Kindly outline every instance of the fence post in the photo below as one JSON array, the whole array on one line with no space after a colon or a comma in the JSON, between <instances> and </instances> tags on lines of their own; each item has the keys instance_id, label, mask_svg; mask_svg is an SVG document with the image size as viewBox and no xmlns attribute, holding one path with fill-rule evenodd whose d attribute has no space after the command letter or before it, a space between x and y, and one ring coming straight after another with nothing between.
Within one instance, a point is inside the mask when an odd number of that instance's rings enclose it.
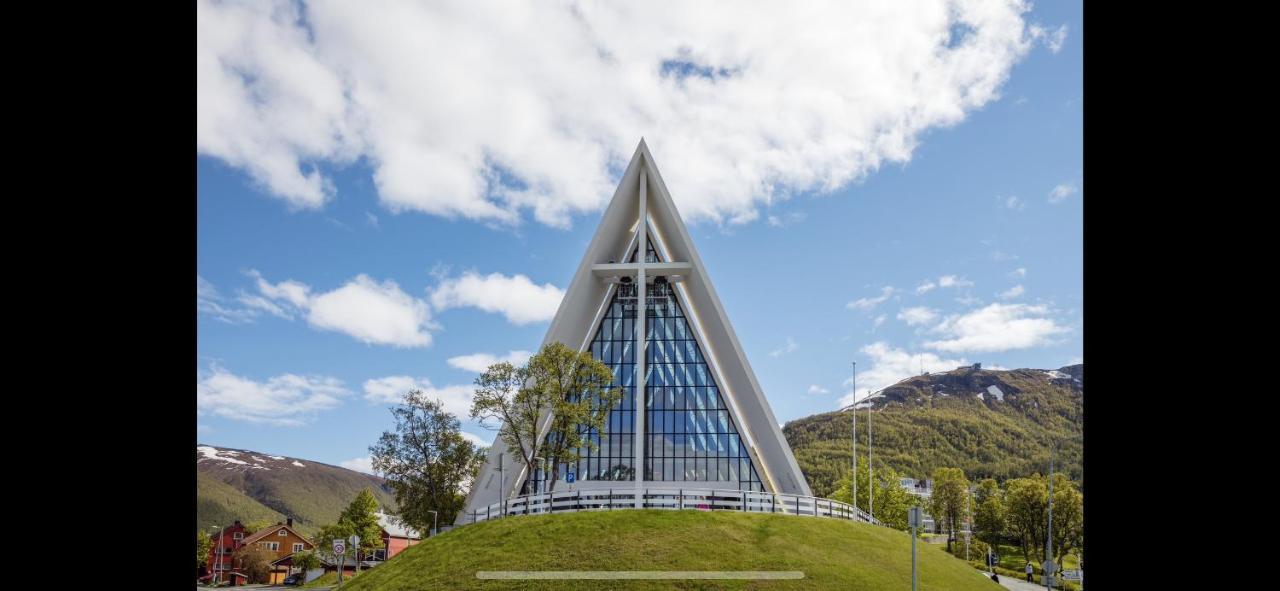
<instances>
[{"instance_id":1,"label":"fence post","mask_svg":"<svg viewBox=\"0 0 1280 591\"><path fill-rule=\"evenodd\" d=\"M747 512L748 511L747 506L747 500L746 493L747 492L743 491L741 492L742 496L742 508L743 512Z\"/></svg>"},{"instance_id":2,"label":"fence post","mask_svg":"<svg viewBox=\"0 0 1280 591\"><path fill-rule=\"evenodd\" d=\"M486 521L490 520L491 519L490 510L490 506L486 506Z\"/></svg>"},{"instance_id":3,"label":"fence post","mask_svg":"<svg viewBox=\"0 0 1280 591\"><path fill-rule=\"evenodd\" d=\"M771 506L771 513L776 513L777 497L777 493L772 493Z\"/></svg>"},{"instance_id":4,"label":"fence post","mask_svg":"<svg viewBox=\"0 0 1280 591\"><path fill-rule=\"evenodd\" d=\"M683 494L682 489L679 489L678 498L678 507L679 509L683 509Z\"/></svg>"},{"instance_id":5,"label":"fence post","mask_svg":"<svg viewBox=\"0 0 1280 591\"><path fill-rule=\"evenodd\" d=\"M609 490L608 506L610 511L612 510L613 500L613 495L611 487Z\"/></svg>"}]
</instances>

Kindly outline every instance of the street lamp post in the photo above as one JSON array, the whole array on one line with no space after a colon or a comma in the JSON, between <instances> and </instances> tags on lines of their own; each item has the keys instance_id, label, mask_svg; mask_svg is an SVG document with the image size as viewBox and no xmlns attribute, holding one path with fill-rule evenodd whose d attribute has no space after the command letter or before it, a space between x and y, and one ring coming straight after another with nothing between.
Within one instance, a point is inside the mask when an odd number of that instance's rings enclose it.
<instances>
[{"instance_id":1,"label":"street lamp post","mask_svg":"<svg viewBox=\"0 0 1280 591\"><path fill-rule=\"evenodd\" d=\"M870 519L874 519L873 498L875 485L873 478L873 470L872 424L871 417L872 405L868 405L867 409L868 415L867 419L868 435L868 471L869 475L868 490L869 497L868 502L868 514ZM883 389L865 397L861 402L866 402L879 397L883 397Z\"/></svg>"},{"instance_id":2,"label":"street lamp post","mask_svg":"<svg viewBox=\"0 0 1280 591\"><path fill-rule=\"evenodd\" d=\"M857 463L856 459L857 455L856 450L857 433L856 412L856 360L853 364L853 371L851 391L855 400L853 409L851 413L852 417L853 441L852 446L852 466L853 470L851 478L852 500L852 504L855 509L855 513L854 518L857 519L856 511L857 507Z\"/></svg>"},{"instance_id":3,"label":"street lamp post","mask_svg":"<svg viewBox=\"0 0 1280 591\"><path fill-rule=\"evenodd\" d=\"M430 533L430 537L434 537L437 532L437 511L433 510L429 510L429 512L433 514L433 526Z\"/></svg>"}]
</instances>

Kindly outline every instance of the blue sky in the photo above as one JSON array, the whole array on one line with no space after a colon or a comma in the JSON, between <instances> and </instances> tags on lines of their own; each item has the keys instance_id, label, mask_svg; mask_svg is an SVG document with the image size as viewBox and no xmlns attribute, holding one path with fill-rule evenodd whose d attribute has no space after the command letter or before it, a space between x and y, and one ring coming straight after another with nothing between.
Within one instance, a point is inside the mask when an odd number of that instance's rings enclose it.
<instances>
[{"instance_id":1,"label":"blue sky","mask_svg":"<svg viewBox=\"0 0 1280 591\"><path fill-rule=\"evenodd\" d=\"M1054 368L1082 360L1082 23L1080 2L938 18L891 14L881 29L970 31L972 53L950 62L925 52L912 61L895 44L905 33L829 46L849 58L834 65L772 68L767 57L807 47L771 47L763 17L737 23L738 42L717 42L725 24L654 22L636 38L599 46L620 15L587 13L583 43L597 43L599 63L583 59L467 100L470 77L425 90L393 81L393 73L451 81L452 64L398 59L396 36L414 39L414 27L367 36L358 19L306 6L300 21L286 7L201 3L197 168L197 436L200 442L357 466L382 431L392 427L387 398L412 382L463 408L479 353L499 357L536 348L639 136L644 135L690 230L764 391L780 422L836 409L849 394L850 360L859 362L859 395L925 369L949 370L962 361L1006 368ZM656 88L632 104L574 100L597 67L621 84ZM538 65L581 47L528 46ZM480 54L500 53L505 37L475 39ZM422 13L403 20L430 28L451 17ZM917 69L898 83L891 67L866 68L865 61ZM272 24L275 32L236 37L256 22ZM463 430L489 442L492 433L464 419ZM649 48L645 36L678 39L674 46ZM540 145L503 143L508 136L546 140ZM563 14L529 16L555 27ZM674 104L695 115L669 115L663 106ZM911 85L934 77L952 86ZM642 73L625 73L632 62L648 64ZM957 35L944 48L967 43Z\"/></svg>"}]
</instances>

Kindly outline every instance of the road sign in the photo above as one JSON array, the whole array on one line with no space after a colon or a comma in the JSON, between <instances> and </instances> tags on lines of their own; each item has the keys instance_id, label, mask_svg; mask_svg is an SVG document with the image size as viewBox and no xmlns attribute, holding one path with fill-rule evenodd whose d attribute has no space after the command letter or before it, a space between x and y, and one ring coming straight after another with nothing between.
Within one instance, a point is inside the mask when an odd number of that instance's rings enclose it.
<instances>
[{"instance_id":1,"label":"road sign","mask_svg":"<svg viewBox=\"0 0 1280 591\"><path fill-rule=\"evenodd\" d=\"M566 481L571 484L575 482L576 478L575 473L573 472L568 472L566 475Z\"/></svg>"},{"instance_id":2,"label":"road sign","mask_svg":"<svg viewBox=\"0 0 1280 591\"><path fill-rule=\"evenodd\" d=\"M1082 580L1082 570L1078 569L1072 569L1070 570L1062 570L1062 578L1068 580Z\"/></svg>"},{"instance_id":3,"label":"road sign","mask_svg":"<svg viewBox=\"0 0 1280 591\"><path fill-rule=\"evenodd\" d=\"M922 527L922 509L919 507L911 507L909 510L909 527Z\"/></svg>"},{"instance_id":4,"label":"road sign","mask_svg":"<svg viewBox=\"0 0 1280 591\"><path fill-rule=\"evenodd\" d=\"M333 542L333 553L340 556L345 553L345 545L344 541L336 538Z\"/></svg>"},{"instance_id":5,"label":"road sign","mask_svg":"<svg viewBox=\"0 0 1280 591\"><path fill-rule=\"evenodd\" d=\"M1057 566L1051 559L1046 561L1042 564L1042 568L1045 573L1051 575L1056 572Z\"/></svg>"},{"instance_id":6,"label":"road sign","mask_svg":"<svg viewBox=\"0 0 1280 591\"><path fill-rule=\"evenodd\" d=\"M350 543L354 546L358 546L361 540L359 536L353 534L349 539Z\"/></svg>"}]
</instances>

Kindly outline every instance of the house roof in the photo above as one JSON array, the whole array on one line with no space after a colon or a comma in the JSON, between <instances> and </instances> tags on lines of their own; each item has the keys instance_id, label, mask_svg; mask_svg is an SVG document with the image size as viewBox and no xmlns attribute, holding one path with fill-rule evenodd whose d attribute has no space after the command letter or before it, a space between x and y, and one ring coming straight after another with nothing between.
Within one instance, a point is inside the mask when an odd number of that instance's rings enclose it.
<instances>
[{"instance_id":1,"label":"house roof","mask_svg":"<svg viewBox=\"0 0 1280 591\"><path fill-rule=\"evenodd\" d=\"M315 547L314 543L291 527L285 524L279 524L267 527L243 539L240 543L247 546L252 543L259 541L268 535L274 534L282 528L286 529L301 539L309 545Z\"/></svg>"},{"instance_id":2,"label":"house roof","mask_svg":"<svg viewBox=\"0 0 1280 591\"><path fill-rule=\"evenodd\" d=\"M421 535L414 529L407 526L397 517L380 512L377 513L379 525L389 536L394 537L414 539L420 539Z\"/></svg>"}]
</instances>

